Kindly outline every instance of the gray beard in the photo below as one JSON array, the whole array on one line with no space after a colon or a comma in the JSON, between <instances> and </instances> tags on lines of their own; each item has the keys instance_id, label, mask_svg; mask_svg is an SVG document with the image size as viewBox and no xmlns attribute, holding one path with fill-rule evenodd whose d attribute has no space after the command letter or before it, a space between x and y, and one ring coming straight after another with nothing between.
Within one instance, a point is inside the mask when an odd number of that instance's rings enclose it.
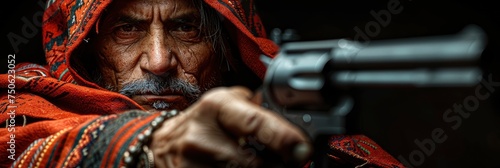
<instances>
[{"instance_id":1,"label":"gray beard","mask_svg":"<svg viewBox=\"0 0 500 168\"><path fill-rule=\"evenodd\" d=\"M110 91L117 92L130 98L135 95L149 93L159 95L167 90L174 91L182 92L183 96L186 97L191 104L198 100L202 93L214 87L222 85L222 82L212 77L207 81L205 86L201 88L192 84L179 79L168 76L163 78L155 75L149 74L143 79L136 80L128 83L124 85L121 89L117 89L117 87L109 84L103 84L105 83L101 74L97 75L93 75L93 80L101 86L105 88ZM170 103L163 101L159 100L152 103L151 105L154 109L158 110L162 110L167 109L172 106Z\"/></svg>"},{"instance_id":2,"label":"gray beard","mask_svg":"<svg viewBox=\"0 0 500 168\"><path fill-rule=\"evenodd\" d=\"M182 92L184 96L190 99L196 99L200 96L201 91L198 86L195 86L187 82L183 81L179 79L169 77L165 78L161 78L157 76L152 75L148 75L145 79L141 79L130 82L124 85L118 92L128 97L131 97L137 94L141 94L150 93L157 95L159 95L164 92L169 90L176 92Z\"/></svg>"}]
</instances>

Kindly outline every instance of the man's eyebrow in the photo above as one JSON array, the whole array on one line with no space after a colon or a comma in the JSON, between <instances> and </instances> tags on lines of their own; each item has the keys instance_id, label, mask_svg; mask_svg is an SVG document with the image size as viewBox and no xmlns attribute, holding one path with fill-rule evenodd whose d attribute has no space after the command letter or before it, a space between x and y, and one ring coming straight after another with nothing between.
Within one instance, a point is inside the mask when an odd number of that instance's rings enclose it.
<instances>
[{"instance_id":1,"label":"man's eyebrow","mask_svg":"<svg viewBox=\"0 0 500 168\"><path fill-rule=\"evenodd\" d=\"M199 13L195 11L191 12L184 13L182 14L169 19L168 20L168 21L180 23L189 23L198 22L200 19Z\"/></svg>"},{"instance_id":2,"label":"man's eyebrow","mask_svg":"<svg viewBox=\"0 0 500 168\"><path fill-rule=\"evenodd\" d=\"M192 23L199 22L200 18L199 13L195 11L191 12L187 12L173 17L168 19L167 22L182 23ZM128 15L119 15L116 20L113 21L115 25L116 24L125 23L136 24L147 23L148 21L147 19L143 19L136 17Z\"/></svg>"},{"instance_id":3,"label":"man's eyebrow","mask_svg":"<svg viewBox=\"0 0 500 168\"><path fill-rule=\"evenodd\" d=\"M120 15L116 21L116 23L129 23L133 24L136 23L142 23L146 22L146 19L141 19L131 16L125 15L121 15L121 17Z\"/></svg>"}]
</instances>

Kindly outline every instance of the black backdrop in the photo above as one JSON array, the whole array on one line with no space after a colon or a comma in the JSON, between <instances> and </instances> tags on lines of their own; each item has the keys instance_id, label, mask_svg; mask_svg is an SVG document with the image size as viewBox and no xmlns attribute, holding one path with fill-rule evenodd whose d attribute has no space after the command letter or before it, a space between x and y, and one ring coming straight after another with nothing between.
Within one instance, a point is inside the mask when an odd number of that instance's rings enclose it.
<instances>
[{"instance_id":1,"label":"black backdrop","mask_svg":"<svg viewBox=\"0 0 500 168\"><path fill-rule=\"evenodd\" d=\"M498 93L498 87L487 99L478 101L476 108L470 108L470 112L465 111L468 115L461 116L457 113L447 113L447 110L455 110L455 106L465 105L464 102L470 103L475 95L475 88L458 89L431 89L419 90L397 89L366 89L355 92L358 102L355 107L359 117L358 123L361 133L365 134L372 138L399 160L406 162L412 167L500 167L500 163L496 161L500 156L497 151L500 150L500 117ZM275 0L271 2L263 0L256 0L258 9L262 16L265 25L270 32L273 28L288 29L295 29L303 41L344 38L354 39L359 32L355 31L356 27L366 32L365 26L372 22L377 20L371 12L380 13L384 10L388 11L388 4L398 3L399 13L392 14L390 19L385 18L385 28L380 21L380 29L371 28L370 40L441 35L457 33L468 25L474 24L480 26L488 35L488 46L482 56L481 66L486 76L492 75L492 81L500 81L496 64L500 63L498 56L498 44L500 15L493 2L482 0L470 1L432 0L352 0L348 1L328 0L301 1L297 0ZM452 123L448 117L456 117Z\"/></svg>"},{"instance_id":2,"label":"black backdrop","mask_svg":"<svg viewBox=\"0 0 500 168\"><path fill-rule=\"evenodd\" d=\"M453 118L461 121L461 123L444 121L443 114L455 105L463 105L464 101L475 95L475 88L465 89L432 89L420 90L374 89L357 91L356 96L359 101L355 109L359 111L361 133L370 136L395 157L408 162L413 167L500 167L498 160L500 156L500 119L498 91L500 87L493 87L491 96L486 99L479 101L478 105L467 117ZM352 0L348 1L328 0L301 1L297 0L255 0L257 7L265 26L268 31L276 28L297 30L301 40L315 40L345 38L354 38L357 34L355 27L365 30L365 26L370 22L377 21L371 11L376 13L388 9L388 4L399 3L400 12L392 15L385 25L374 31L370 40L439 35L456 33L469 24L476 24L485 30L489 39L489 45L483 54L482 65L486 76L492 75L492 81L500 81L498 74L498 44L500 15L492 1L482 0L469 1L463 0L454 1L450 0ZM3 73L7 68L7 55L16 53L16 62L28 61L44 63L40 37L42 33L39 26L41 7L36 3L44 0L36 1L16 1L11 5L3 5L3 41L1 48L5 64L1 68ZM18 45L19 50L15 51L8 37L14 34L24 37L26 43ZM22 31L27 23L34 31ZM440 136L435 135L432 131L442 131ZM450 113L457 117L459 113ZM437 136L437 140L431 139Z\"/></svg>"}]
</instances>

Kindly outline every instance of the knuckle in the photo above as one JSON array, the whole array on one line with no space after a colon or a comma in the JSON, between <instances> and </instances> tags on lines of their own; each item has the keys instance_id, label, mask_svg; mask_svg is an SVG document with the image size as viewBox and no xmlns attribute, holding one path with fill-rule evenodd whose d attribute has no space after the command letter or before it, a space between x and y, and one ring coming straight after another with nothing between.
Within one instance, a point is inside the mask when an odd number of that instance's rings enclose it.
<instances>
[{"instance_id":1,"label":"knuckle","mask_svg":"<svg viewBox=\"0 0 500 168\"><path fill-rule=\"evenodd\" d=\"M248 134L256 132L265 122L266 121L266 117L265 119L260 112L254 109L245 109L245 113L246 115L240 120L242 124L246 125L245 126L242 131Z\"/></svg>"},{"instance_id":2,"label":"knuckle","mask_svg":"<svg viewBox=\"0 0 500 168\"><path fill-rule=\"evenodd\" d=\"M222 105L220 104L229 100L231 100L227 98L231 95L230 94L229 89L224 87L220 87L222 88L217 88L210 90L201 96L199 100L199 103L205 105L213 107L215 106Z\"/></svg>"}]
</instances>

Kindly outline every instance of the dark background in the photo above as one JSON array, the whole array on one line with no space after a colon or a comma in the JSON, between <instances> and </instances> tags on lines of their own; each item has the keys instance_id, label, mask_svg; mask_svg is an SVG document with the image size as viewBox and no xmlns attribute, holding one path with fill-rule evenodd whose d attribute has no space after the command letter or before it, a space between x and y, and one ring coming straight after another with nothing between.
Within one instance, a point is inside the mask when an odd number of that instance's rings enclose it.
<instances>
[{"instance_id":1,"label":"dark background","mask_svg":"<svg viewBox=\"0 0 500 168\"><path fill-rule=\"evenodd\" d=\"M474 88L451 89L426 89L422 90L400 89L367 89L356 92L358 102L356 108L359 113L359 123L360 131L373 139L391 154L397 158L401 157L409 161L413 167L500 167L500 162L497 161L500 156L500 119L498 91L500 87L495 87L496 91L492 93L488 99L479 102L479 108L471 113L468 118L462 118L462 122L456 130L450 128L454 123L443 122L443 114L455 104L463 104L464 99L475 94ZM480 0L460 0L456 1L446 0L399 0L402 9L401 13L392 15L389 24L381 29L377 36L369 38L373 40L451 34L455 34L468 25L473 24L477 25L485 31L488 37L488 46L484 52L480 66L484 71L484 75L493 75L493 81L500 81L498 73L498 44L500 16L494 1ZM269 31L275 28L296 30L301 40L316 40L346 38L354 38L356 34L353 27L358 27L363 31L367 22L376 21L369 11L386 10L389 0L352 0L348 1L330 0L313 0L309 1L289 0L255 0L257 7L265 26ZM40 1L14 1L12 5L4 5L2 24L3 38L1 50L5 64L1 68L3 73L7 68L6 58L8 54L16 54L16 62L26 61L44 63L43 52L41 44L41 30L38 22L42 20L39 14L43 9L36 3ZM432 131L438 128L442 129L447 138L444 142L425 147L435 149L423 158L414 154L424 151L414 141L427 142L432 138ZM28 43L19 45L19 52L15 52L7 37L10 32L24 37ZM36 28L35 32L21 32L24 26L23 17Z\"/></svg>"},{"instance_id":2,"label":"dark background","mask_svg":"<svg viewBox=\"0 0 500 168\"><path fill-rule=\"evenodd\" d=\"M418 90L406 89L366 89L355 91L354 95L358 101L355 108L359 116L358 123L361 133L369 136L396 158L402 157L415 167L500 167L498 160L500 156L500 117L498 91L494 92L488 99L479 102L478 109L470 112L470 116L461 119L461 125L454 122L445 122L443 115L447 109L452 109L455 104L463 104L466 98L475 95L474 88L466 88L422 89ZM389 24L385 27L381 27L379 34L370 40L375 40L455 34L459 32L468 25L474 24L482 28L488 36L488 45L482 55L480 66L483 70L484 75L492 75L494 81L500 81L498 71L498 44L500 15L492 1L480 0L454 0L399 0L402 9L401 13L392 15ZM388 0L352 0L348 1L330 0L314 0L310 1L288 0L276 0L270 1L256 0L258 8L268 32L275 28L296 30L303 41L344 38L351 39L355 38L354 26L364 30L367 23L376 19L369 12L387 10ZM442 130L447 139L440 143L432 142L435 146L430 145L433 135L432 130ZM428 156L414 141L425 142L425 148L429 149ZM419 157L418 152L425 155ZM456 124L456 129L451 128Z\"/></svg>"}]
</instances>

